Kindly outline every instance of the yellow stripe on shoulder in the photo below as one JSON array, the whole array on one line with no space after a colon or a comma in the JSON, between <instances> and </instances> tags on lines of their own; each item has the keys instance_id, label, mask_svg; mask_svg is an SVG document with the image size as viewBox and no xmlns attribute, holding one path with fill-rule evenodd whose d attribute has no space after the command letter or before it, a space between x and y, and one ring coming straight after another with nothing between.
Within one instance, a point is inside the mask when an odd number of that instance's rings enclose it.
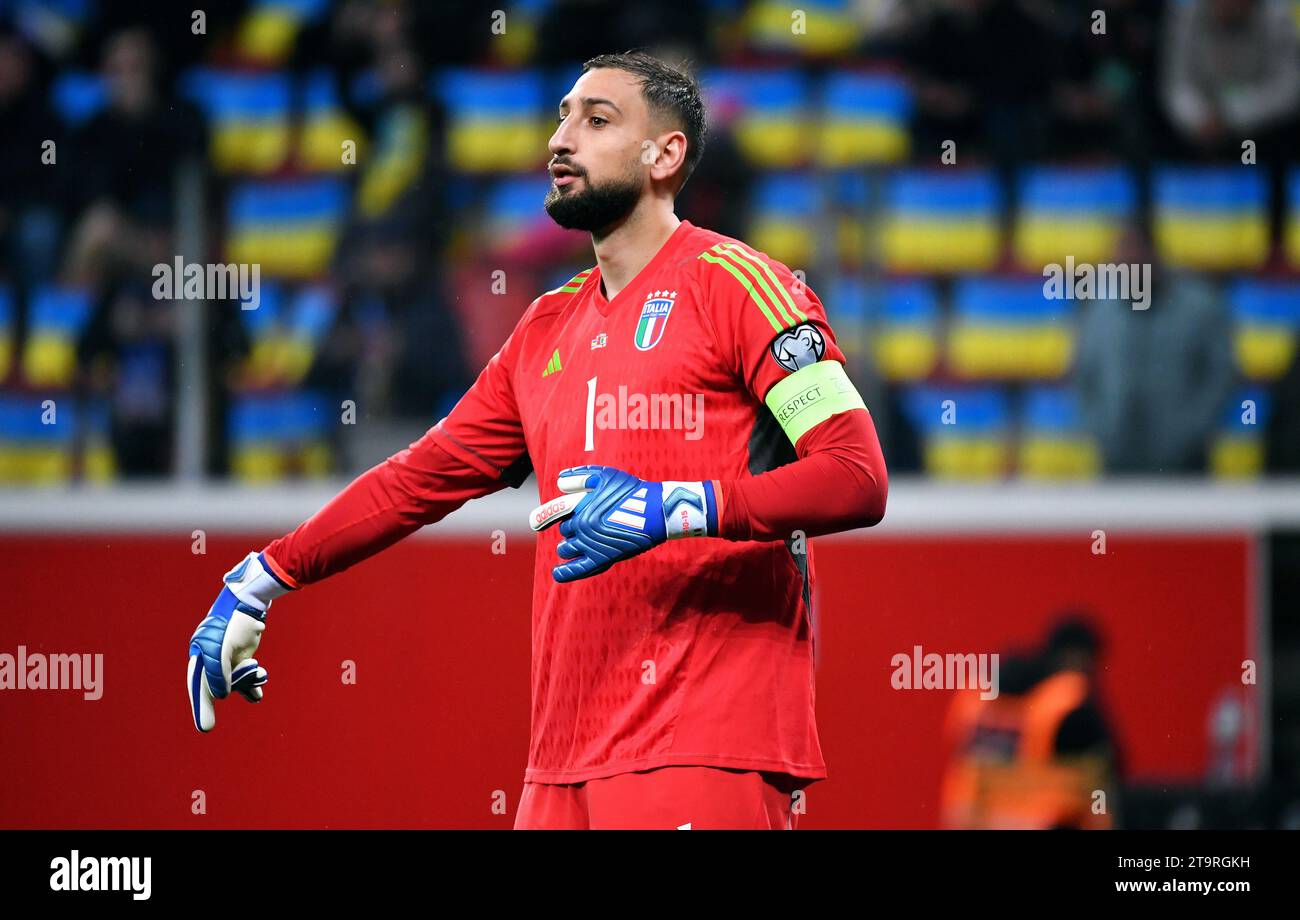
<instances>
[{"instance_id":1,"label":"yellow stripe on shoulder","mask_svg":"<svg viewBox=\"0 0 1300 920\"><path fill-rule=\"evenodd\" d=\"M561 293L576 293L585 281L591 274L595 267L594 266L577 274L563 285L545 292L542 296Z\"/></svg>"},{"instance_id":2,"label":"yellow stripe on shoulder","mask_svg":"<svg viewBox=\"0 0 1300 920\"><path fill-rule=\"evenodd\" d=\"M699 254L697 258L718 266L737 280L777 333L807 320L807 315L799 309L789 291L769 265L754 252L736 242L721 242Z\"/></svg>"}]
</instances>

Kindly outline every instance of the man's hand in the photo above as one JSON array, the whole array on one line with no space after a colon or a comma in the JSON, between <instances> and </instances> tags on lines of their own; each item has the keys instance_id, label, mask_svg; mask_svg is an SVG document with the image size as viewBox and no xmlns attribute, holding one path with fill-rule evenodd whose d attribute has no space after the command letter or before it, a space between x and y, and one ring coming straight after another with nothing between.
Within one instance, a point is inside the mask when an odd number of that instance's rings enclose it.
<instances>
[{"instance_id":1,"label":"man's hand","mask_svg":"<svg viewBox=\"0 0 1300 920\"><path fill-rule=\"evenodd\" d=\"M692 536L716 536L719 526L713 482L645 481L615 468L591 465L562 470L557 479L561 496L536 508L529 517L532 528L539 532L559 522L562 539L557 548L558 556L572 561L553 567L553 578L562 584L601 573L618 562L643 553L666 540Z\"/></svg>"},{"instance_id":2,"label":"man's hand","mask_svg":"<svg viewBox=\"0 0 1300 920\"><path fill-rule=\"evenodd\" d=\"M215 726L214 700L225 698L233 690L254 704L262 699L267 673L253 656L265 627L266 613L273 599L288 590L270 571L259 554L251 553L237 567L224 576L225 585L191 638L187 682L192 714L196 728L205 733Z\"/></svg>"}]
</instances>

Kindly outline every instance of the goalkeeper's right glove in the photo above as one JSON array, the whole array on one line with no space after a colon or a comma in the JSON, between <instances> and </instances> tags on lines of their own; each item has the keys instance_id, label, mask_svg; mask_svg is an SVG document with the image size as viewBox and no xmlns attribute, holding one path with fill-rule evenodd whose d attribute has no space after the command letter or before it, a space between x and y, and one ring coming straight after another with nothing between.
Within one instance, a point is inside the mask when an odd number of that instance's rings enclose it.
<instances>
[{"instance_id":1,"label":"goalkeeper's right glove","mask_svg":"<svg viewBox=\"0 0 1300 920\"><path fill-rule=\"evenodd\" d=\"M291 590L273 574L260 553L250 553L240 564L224 576L225 585L191 638L187 679L191 710L196 728L205 733L215 726L214 699L224 699L233 690L255 704L261 700L268 673L253 656L265 627L266 613L273 599Z\"/></svg>"}]
</instances>

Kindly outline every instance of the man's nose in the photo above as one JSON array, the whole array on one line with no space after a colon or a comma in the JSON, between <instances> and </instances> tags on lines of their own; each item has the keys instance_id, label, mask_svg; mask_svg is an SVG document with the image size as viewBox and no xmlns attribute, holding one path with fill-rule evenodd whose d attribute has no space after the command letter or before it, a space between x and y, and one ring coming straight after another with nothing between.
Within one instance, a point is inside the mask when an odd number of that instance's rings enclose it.
<instances>
[{"instance_id":1,"label":"man's nose","mask_svg":"<svg viewBox=\"0 0 1300 920\"><path fill-rule=\"evenodd\" d=\"M566 119L557 126L548 143L548 148L553 156L570 155L574 152L571 133L567 127L569 120Z\"/></svg>"}]
</instances>

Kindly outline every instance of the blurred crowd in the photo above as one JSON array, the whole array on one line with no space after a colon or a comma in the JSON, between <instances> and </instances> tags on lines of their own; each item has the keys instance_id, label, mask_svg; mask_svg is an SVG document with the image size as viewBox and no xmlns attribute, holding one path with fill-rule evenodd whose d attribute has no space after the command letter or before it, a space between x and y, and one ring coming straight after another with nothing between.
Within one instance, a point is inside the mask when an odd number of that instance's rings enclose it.
<instances>
[{"instance_id":1,"label":"blurred crowd","mask_svg":"<svg viewBox=\"0 0 1300 920\"><path fill-rule=\"evenodd\" d=\"M1119 164L1137 178L1138 202L1119 249L1123 261L1155 263L1153 304L1143 314L1097 300L1069 316L1072 362L1062 381L1077 404L1078 426L1097 452L1094 473L1213 472L1214 439L1244 382L1228 288L1244 274L1294 285L1298 268L1285 243L1300 206L1294 174L1300 149L1300 5L1287 0L1131 0L1086 4L1072 0L865 0L807 3L806 33L791 27L791 9L767 2L627 3L610 0L537 0L504 6L504 30L481 3L378 0L204 3L200 12L158 0L0 0L0 350L0 396L14 403L66 392L87 430L48 449L83 457L54 467L54 478L172 475L184 370L179 359L184 302L153 297L151 269L196 245L206 261L235 261L238 184L250 174L283 182L313 174L302 151L271 158L262 166L229 167L203 87L212 74L283 74L306 85L325 72L334 135L358 141L357 167L339 170L344 205L319 266L264 267L288 318L300 303L321 303L292 373L270 374L266 329L231 303L211 303L205 312L208 472L254 479L346 471L350 459L337 423L310 427L320 445L266 448L276 438L257 426L277 392L311 393L333 418L341 401L354 400L362 420L398 419L422 430L454 404L533 297L592 263L588 239L553 227L536 199L531 213L497 219L495 201L510 171L466 171L457 156L447 98L433 87L445 72L546 74L541 124L582 61L599 53L640 46L703 71L889 74L906 88L905 145L887 161L839 168L848 173L934 165L950 141L962 168L985 167L1009 188L1026 164ZM1258 264L1232 274L1162 264L1151 217L1151 173L1162 163L1239 164L1243 137L1253 141L1265 182L1265 252ZM737 109L718 96L704 159L679 200L679 216L749 241L768 164L754 161ZM876 414L892 470L945 473L906 399L910 380L892 379L873 357L874 314L865 314L853 371ZM1290 352L1264 384L1269 409L1253 471L1300 471L1300 367ZM890 279L890 267L870 258L847 264L838 246L822 246L800 265L839 329L832 277L847 273L873 283ZM545 131L538 131L535 158L514 172L544 183ZM290 131L316 127L309 98L294 98ZM950 319L951 276L938 271L939 333ZM46 479L14 461L0 463L0 480ZM25 444L37 437L16 421L0 443ZM921 378L942 383L954 377L940 357ZM997 474L1018 472L1013 451L993 464ZM50 292L78 292L85 316ZM57 346L61 328L72 349L61 365ZM1016 270L1002 251L989 269ZM792 165L815 174L824 167L814 159ZM995 220L1009 227L1015 215L1003 206ZM800 228L824 240L835 228ZM104 456L84 459L95 442Z\"/></svg>"}]
</instances>

